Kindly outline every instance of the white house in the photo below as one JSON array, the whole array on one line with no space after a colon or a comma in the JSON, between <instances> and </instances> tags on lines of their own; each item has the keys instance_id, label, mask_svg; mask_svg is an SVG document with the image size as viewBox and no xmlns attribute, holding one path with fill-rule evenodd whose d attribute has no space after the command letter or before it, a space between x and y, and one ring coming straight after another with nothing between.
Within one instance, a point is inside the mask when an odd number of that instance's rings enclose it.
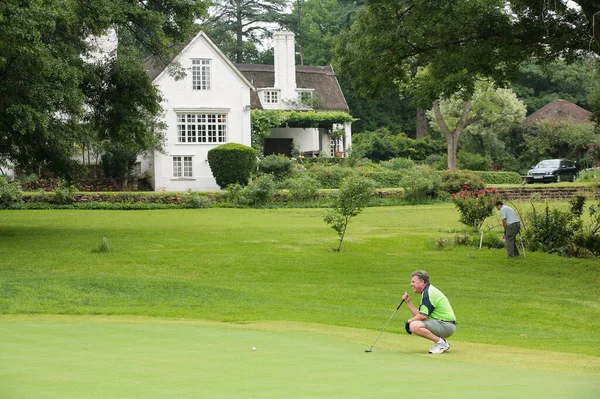
<instances>
[{"instance_id":1,"label":"white house","mask_svg":"<svg viewBox=\"0 0 600 399\"><path fill-rule=\"evenodd\" d=\"M288 31L274 34L275 50L275 65L233 64L226 57L202 31L177 55L170 65L177 65L187 73L183 78L178 79L168 72L168 67L149 60L147 64L148 73L163 96L164 121L168 127L165 133L165 153L154 152L151 157L142 159L136 172L147 175L153 188L158 191L210 190L219 188L208 165L207 156L209 150L224 143L233 142L251 146L251 109L314 109L304 103L313 103L316 110L331 110L348 112L348 108L332 68L317 66L295 66L294 35ZM324 151L332 156L334 144L325 129L276 128L264 142L265 155L279 153L290 155L293 147L308 155L314 155ZM343 139L338 141L337 151L342 151L351 144L350 123L333 128L345 131ZM319 99L311 102L306 99Z\"/></svg>"},{"instance_id":2,"label":"white house","mask_svg":"<svg viewBox=\"0 0 600 399\"><path fill-rule=\"evenodd\" d=\"M233 142L251 146L250 94L254 89L252 85L202 31L175 57L172 62L177 64L187 72L185 77L179 80L167 72L167 68L152 68L148 71L163 97L164 120L168 126L165 135L165 154L156 151L151 158L142 162L140 171L147 174L154 189L160 191L210 190L219 188L213 176L207 160L208 150L224 143Z\"/></svg>"},{"instance_id":3,"label":"white house","mask_svg":"<svg viewBox=\"0 0 600 399\"><path fill-rule=\"evenodd\" d=\"M236 64L236 66L256 88L252 93L252 108L273 109L297 109L301 110L314 109L318 111L335 111L350 112L334 72L331 66L295 66L295 46L294 33L283 31L274 34L274 65ZM336 130L344 130L343 139L338 139L337 143L331 140L326 129L282 128L272 129L270 137L265 138L264 147L265 155L282 153L289 156L293 146L306 155L315 155L324 151L330 156L334 156L334 148L343 153L351 144L351 123L340 126L332 126ZM313 106L305 106L306 102Z\"/></svg>"}]
</instances>

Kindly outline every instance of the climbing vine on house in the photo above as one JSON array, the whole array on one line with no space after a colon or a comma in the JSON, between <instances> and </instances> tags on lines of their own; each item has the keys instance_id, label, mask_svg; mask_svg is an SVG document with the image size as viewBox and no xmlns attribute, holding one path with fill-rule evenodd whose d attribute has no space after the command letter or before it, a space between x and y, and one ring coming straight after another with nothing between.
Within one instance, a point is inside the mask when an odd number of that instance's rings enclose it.
<instances>
[{"instance_id":1,"label":"climbing vine on house","mask_svg":"<svg viewBox=\"0 0 600 399\"><path fill-rule=\"evenodd\" d=\"M357 120L347 113L340 111L328 111L324 112L308 111L284 110L252 110L251 114L252 126L252 147L256 149L261 149L263 144L263 139L269 135L272 128L283 127L318 128L331 129L334 124L341 124L353 122Z\"/></svg>"}]
</instances>

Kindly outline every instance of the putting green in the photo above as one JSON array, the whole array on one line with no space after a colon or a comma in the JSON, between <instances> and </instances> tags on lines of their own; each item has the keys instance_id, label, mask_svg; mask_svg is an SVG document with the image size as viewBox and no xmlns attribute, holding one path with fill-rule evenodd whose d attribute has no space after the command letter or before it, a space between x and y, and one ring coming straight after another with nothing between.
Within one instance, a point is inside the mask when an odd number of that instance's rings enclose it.
<instances>
[{"instance_id":1,"label":"putting green","mask_svg":"<svg viewBox=\"0 0 600 399\"><path fill-rule=\"evenodd\" d=\"M599 358L508 349L509 356L501 356L502 348L454 342L451 351L441 356L425 355L429 342L413 337L395 334L384 334L372 353L365 353L379 332L322 326L279 323L256 323L244 325L144 318L87 316L0 316L0 397L5 398L234 398L396 398L400 396L423 396L429 398L491 398L524 397L563 398L600 398Z\"/></svg>"}]
</instances>

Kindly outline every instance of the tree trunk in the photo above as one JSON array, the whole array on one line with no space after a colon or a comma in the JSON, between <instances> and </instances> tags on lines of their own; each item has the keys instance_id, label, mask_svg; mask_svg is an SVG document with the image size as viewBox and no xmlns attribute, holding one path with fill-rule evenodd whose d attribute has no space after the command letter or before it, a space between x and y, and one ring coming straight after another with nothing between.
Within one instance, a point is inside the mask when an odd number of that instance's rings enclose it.
<instances>
[{"instance_id":1,"label":"tree trunk","mask_svg":"<svg viewBox=\"0 0 600 399\"><path fill-rule=\"evenodd\" d=\"M437 123L445 137L448 145L447 156L448 154L448 170L456 169L456 156L459 140L462 133L467 126L482 118L478 113L475 117L469 119L469 114L471 110L471 101L470 99L465 102L462 115L455 129L451 132L448 126L441 111L439 101L434 101L433 108Z\"/></svg>"},{"instance_id":2,"label":"tree trunk","mask_svg":"<svg viewBox=\"0 0 600 399\"><path fill-rule=\"evenodd\" d=\"M236 63L243 63L243 51L242 53L243 45L243 21L241 8L242 6L241 2L238 1L236 11Z\"/></svg>"},{"instance_id":3,"label":"tree trunk","mask_svg":"<svg viewBox=\"0 0 600 399\"><path fill-rule=\"evenodd\" d=\"M427 134L427 128L428 130L427 122L427 118L425 112L422 108L418 108L416 112L416 139L426 138Z\"/></svg>"}]
</instances>

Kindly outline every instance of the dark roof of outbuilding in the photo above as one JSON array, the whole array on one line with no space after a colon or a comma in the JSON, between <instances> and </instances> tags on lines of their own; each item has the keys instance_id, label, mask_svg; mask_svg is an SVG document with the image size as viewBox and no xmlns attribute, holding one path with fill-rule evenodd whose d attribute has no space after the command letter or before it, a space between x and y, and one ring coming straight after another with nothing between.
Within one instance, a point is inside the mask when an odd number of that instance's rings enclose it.
<instances>
[{"instance_id":1,"label":"dark roof of outbuilding","mask_svg":"<svg viewBox=\"0 0 600 399\"><path fill-rule=\"evenodd\" d=\"M592 113L573 103L565 100L558 99L551 102L534 112L525 119L524 123L527 124L538 122L559 123L563 121L570 120L581 123L593 123L590 119Z\"/></svg>"},{"instance_id":2,"label":"dark roof of outbuilding","mask_svg":"<svg viewBox=\"0 0 600 399\"><path fill-rule=\"evenodd\" d=\"M298 89L313 89L316 94L322 99L322 105L318 108L322 110L349 112L349 109L342 92L333 69L329 66L296 66L296 83ZM234 64L238 69L250 82L256 89L267 88L272 88L274 85L274 65L250 64ZM254 90L251 95L251 104L252 108L261 108L260 102L257 94Z\"/></svg>"}]
</instances>

